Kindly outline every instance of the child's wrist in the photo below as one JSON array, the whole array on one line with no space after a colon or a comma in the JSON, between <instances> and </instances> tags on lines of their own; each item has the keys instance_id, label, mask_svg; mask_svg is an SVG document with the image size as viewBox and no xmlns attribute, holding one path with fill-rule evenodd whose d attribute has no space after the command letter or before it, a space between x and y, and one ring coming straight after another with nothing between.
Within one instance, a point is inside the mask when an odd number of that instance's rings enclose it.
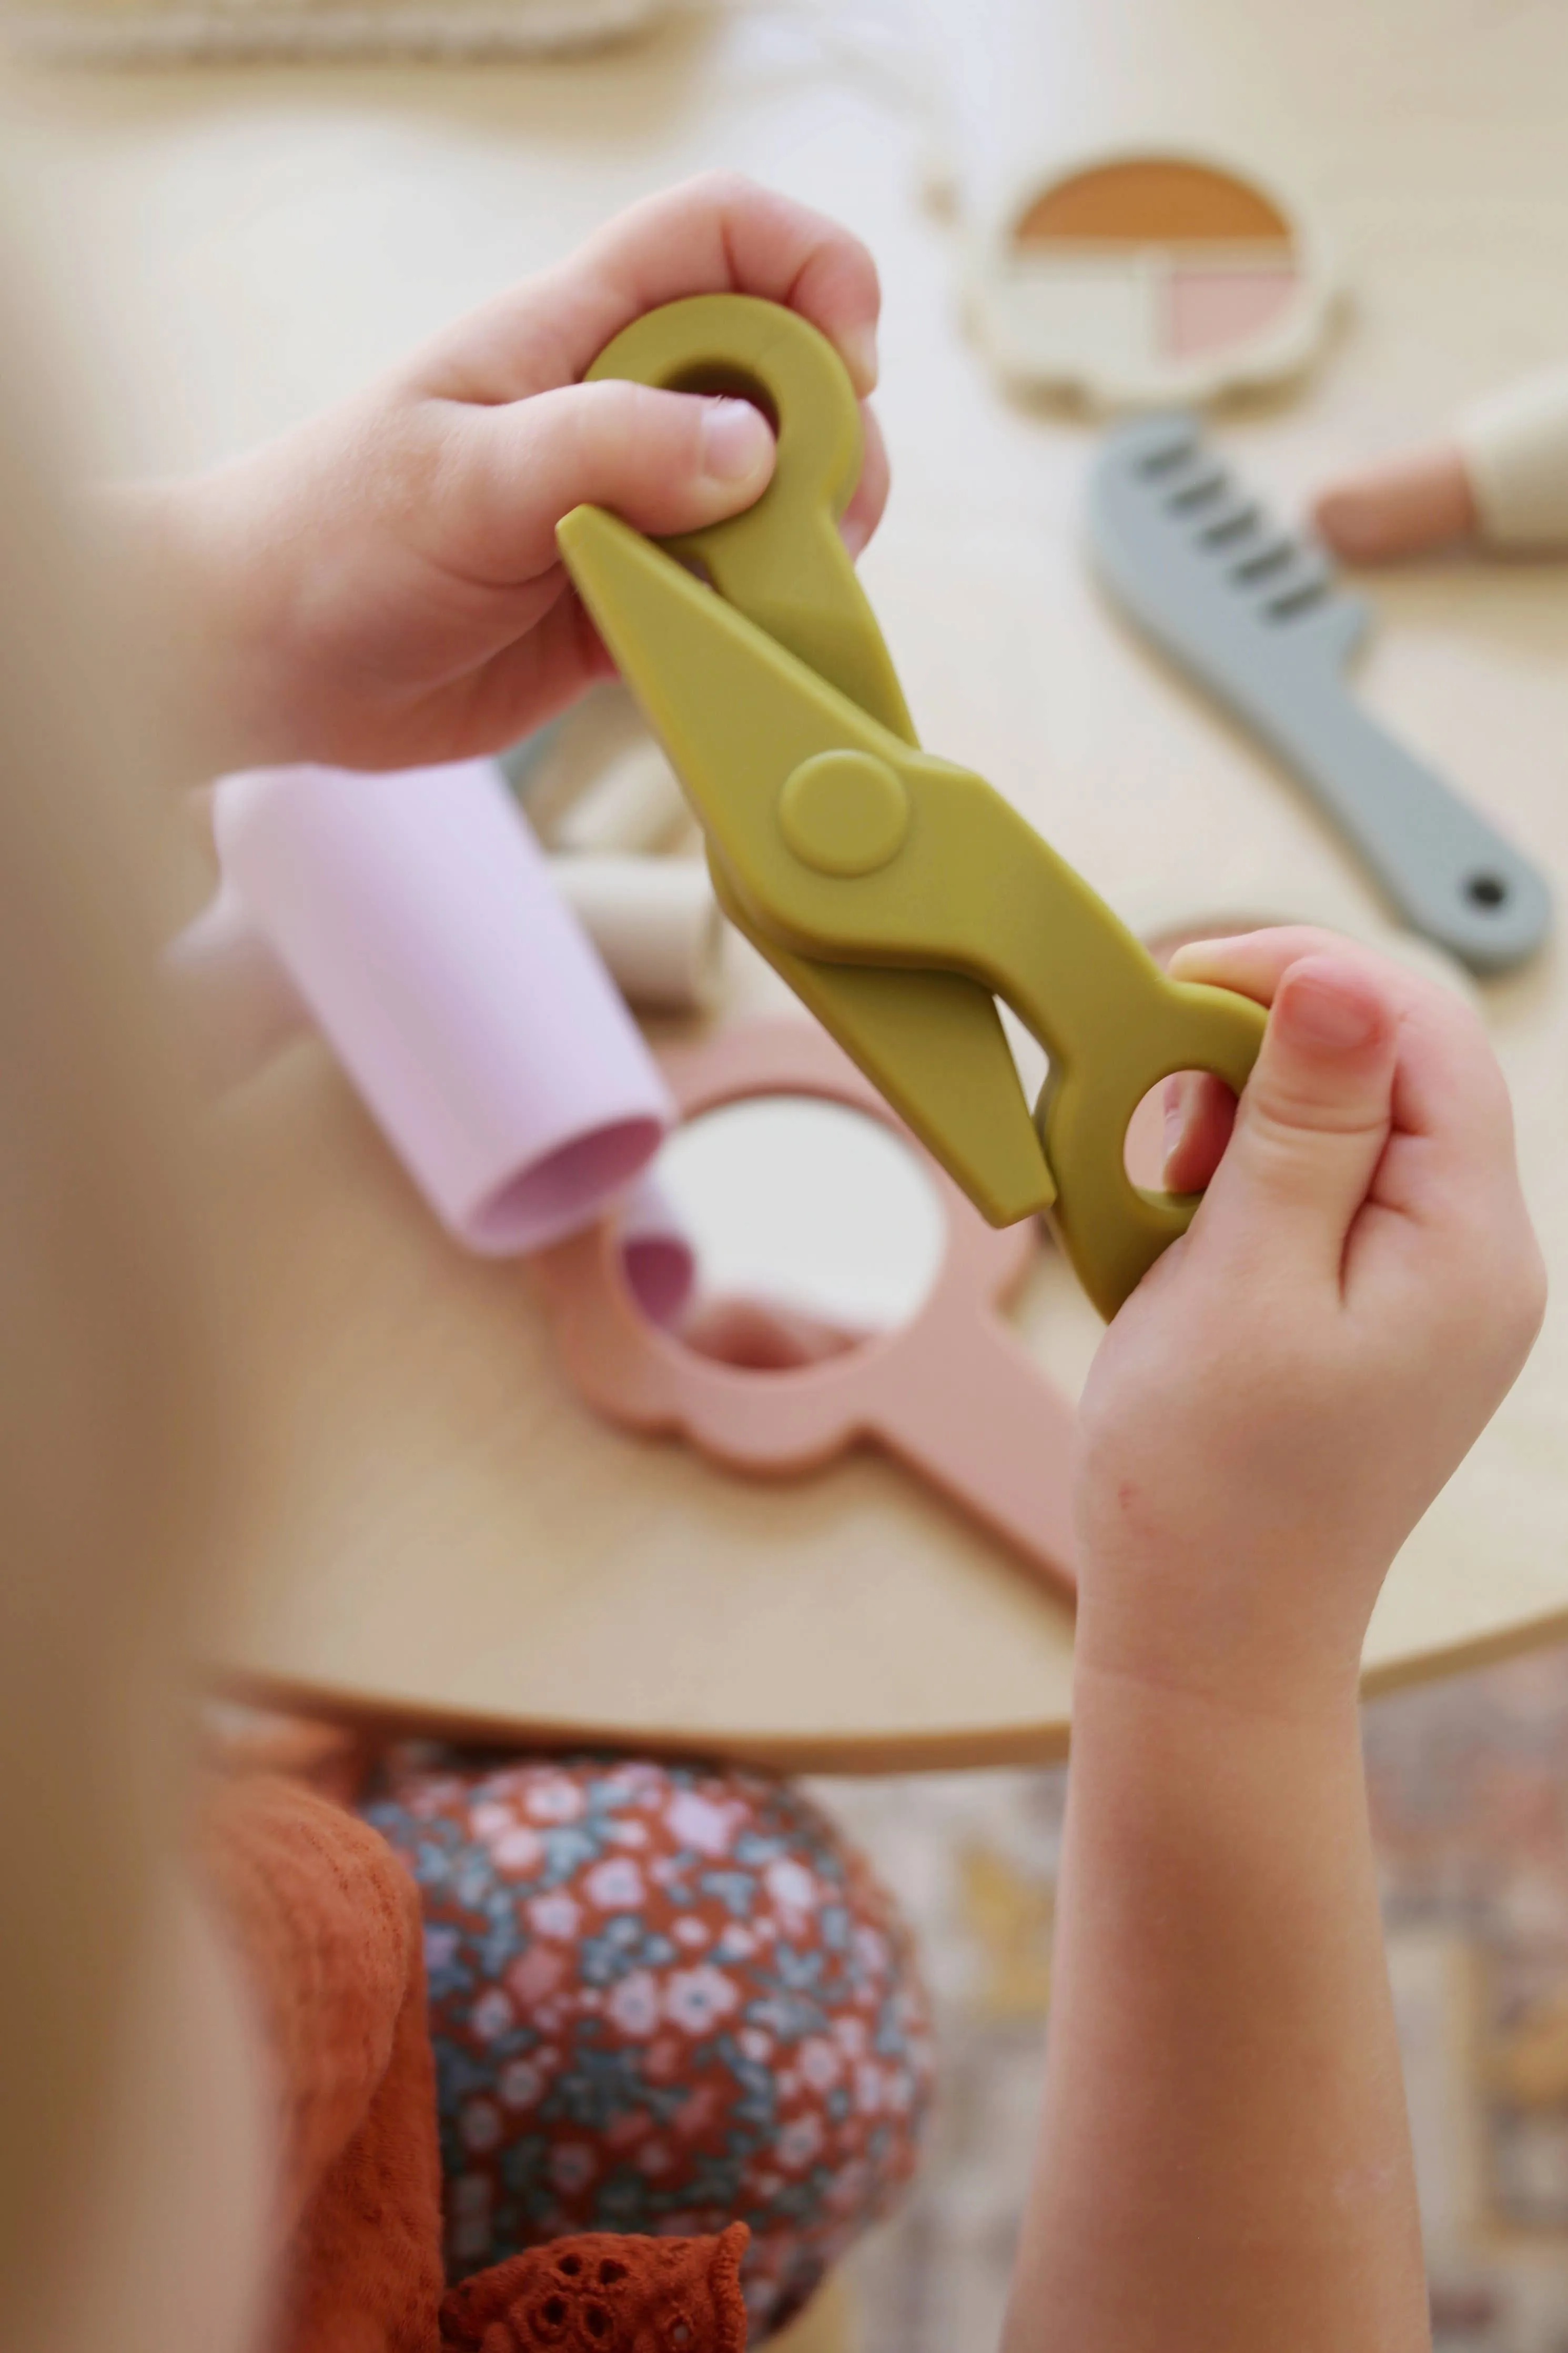
<instances>
[{"instance_id":1,"label":"child's wrist","mask_svg":"<svg viewBox=\"0 0 1568 2353\"><path fill-rule=\"evenodd\" d=\"M1075 1682L1091 1677L1135 1708L1150 1698L1180 1702L1229 1715L1294 1721L1337 1718L1358 1704L1362 1626L1356 1619L1313 1602L1321 1581L1309 1574L1282 1576L1279 1563L1227 1562L1224 1574L1201 1587L1161 1563L1159 1571L1128 1585L1098 1574L1092 1556L1083 1565L1075 1641Z\"/></svg>"},{"instance_id":2,"label":"child's wrist","mask_svg":"<svg viewBox=\"0 0 1568 2353\"><path fill-rule=\"evenodd\" d=\"M1295 1757L1307 1773L1315 1760L1360 1748L1360 1697L1356 1677L1342 1675L1322 1681L1235 1679L1195 1672L1179 1683L1152 1676L1143 1670L1075 1655L1072 1705L1074 1762L1081 1766L1090 1755L1117 1759L1116 1773L1158 1775L1180 1757L1191 1764L1209 1760L1217 1782L1226 1784L1248 1757Z\"/></svg>"}]
</instances>

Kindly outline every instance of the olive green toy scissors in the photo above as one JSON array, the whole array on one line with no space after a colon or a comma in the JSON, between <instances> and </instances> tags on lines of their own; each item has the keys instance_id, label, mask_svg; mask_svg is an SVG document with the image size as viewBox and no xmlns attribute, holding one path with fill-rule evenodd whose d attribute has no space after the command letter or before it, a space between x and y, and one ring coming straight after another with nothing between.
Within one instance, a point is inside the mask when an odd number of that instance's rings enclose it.
<instances>
[{"instance_id":1,"label":"olive green toy scissors","mask_svg":"<svg viewBox=\"0 0 1568 2353\"><path fill-rule=\"evenodd\" d=\"M1139 1102L1165 1076L1188 1069L1211 1071L1239 1092L1262 1040L1263 1010L1233 992L1172 981L1091 890L994 789L975 775L920 750L889 656L837 528L862 462L858 408L847 374L829 343L796 313L754 298L718 294L679 301L644 316L613 341L588 373L676 390L745 394L777 429L776 471L757 504L734 519L655 544L602 509L579 506L558 527L562 556L609 650L664 746L705 831L715 888L726 911L995 1226L1046 1209L1089 1297L1110 1316L1192 1217L1197 1199L1136 1187L1124 1170L1125 1131ZM994 998L1007 1003L1048 1054L1049 1077L1031 1116Z\"/></svg>"}]
</instances>

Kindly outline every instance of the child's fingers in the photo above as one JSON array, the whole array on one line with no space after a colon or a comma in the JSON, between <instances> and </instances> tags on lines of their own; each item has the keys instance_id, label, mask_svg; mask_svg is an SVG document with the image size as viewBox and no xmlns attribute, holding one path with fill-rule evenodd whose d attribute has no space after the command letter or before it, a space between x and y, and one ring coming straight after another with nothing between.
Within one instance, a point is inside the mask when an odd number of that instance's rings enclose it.
<instances>
[{"instance_id":1,"label":"child's fingers","mask_svg":"<svg viewBox=\"0 0 1568 2353\"><path fill-rule=\"evenodd\" d=\"M1317 529L1329 546L1352 562L1376 562L1417 553L1475 534L1478 518L1469 477L1458 447L1449 444L1423 448L1387 460L1331 486L1317 500L1312 515Z\"/></svg>"},{"instance_id":2,"label":"child's fingers","mask_svg":"<svg viewBox=\"0 0 1568 2353\"><path fill-rule=\"evenodd\" d=\"M742 291L794 307L821 329L837 346L862 398L875 387L879 290L875 265L863 243L827 217L736 174L713 173L647 200L620 216L566 262L500 297L443 335L416 365L416 375L433 393L479 402L510 401L578 380L616 332L650 309L688 295Z\"/></svg>"},{"instance_id":3,"label":"child's fingers","mask_svg":"<svg viewBox=\"0 0 1568 2353\"><path fill-rule=\"evenodd\" d=\"M875 411L868 402L860 404L864 441L860 480L842 517L839 527L851 556L858 557L880 522L889 488L889 469L886 448Z\"/></svg>"},{"instance_id":4,"label":"child's fingers","mask_svg":"<svg viewBox=\"0 0 1568 2353\"><path fill-rule=\"evenodd\" d=\"M1240 1103L1231 1140L1210 1187L1200 1219L1205 1250L1237 1248L1250 1261L1288 1257L1339 1282L1349 1229L1365 1201L1391 1132L1399 1037L1399 1012L1384 971L1331 950L1294 961L1279 982L1262 1049Z\"/></svg>"},{"instance_id":5,"label":"child's fingers","mask_svg":"<svg viewBox=\"0 0 1568 2353\"><path fill-rule=\"evenodd\" d=\"M584 501L608 507L639 530L657 536L697 529L752 505L771 478L775 456L773 434L760 412L740 400L663 392L616 380L560 389L521 404L463 412L455 426L444 487L444 512L458 531L472 576L496 587L521 585L556 564L555 527L565 514Z\"/></svg>"},{"instance_id":6,"label":"child's fingers","mask_svg":"<svg viewBox=\"0 0 1568 2353\"><path fill-rule=\"evenodd\" d=\"M691 293L731 290L749 293L795 308L821 329L840 352L860 397L874 391L878 374L876 331L881 294L875 264L864 243L829 217L737 174L719 173L701 176L626 211L555 275L572 280L571 325L577 336L575 374L585 368L616 332L648 309Z\"/></svg>"},{"instance_id":7,"label":"child's fingers","mask_svg":"<svg viewBox=\"0 0 1568 2353\"><path fill-rule=\"evenodd\" d=\"M1166 967L1173 978L1232 987L1268 1007L1290 964L1311 953L1342 950L1350 954L1366 953L1337 934L1310 924L1288 924L1210 939L1184 941L1172 952Z\"/></svg>"},{"instance_id":8,"label":"child's fingers","mask_svg":"<svg viewBox=\"0 0 1568 2353\"><path fill-rule=\"evenodd\" d=\"M1164 1147L1162 1175L1164 1187L1173 1193L1201 1191L1212 1179L1232 1134L1237 1099L1224 1082L1207 1073L1184 1072L1167 1082L1164 1108Z\"/></svg>"},{"instance_id":9,"label":"child's fingers","mask_svg":"<svg viewBox=\"0 0 1568 2353\"><path fill-rule=\"evenodd\" d=\"M1512 1164L1512 1124L1507 1090L1484 1028L1475 1010L1441 985L1337 934L1308 926L1289 926L1183 946L1171 959L1172 976L1234 988L1270 1006L1285 974L1304 956L1331 953L1375 973L1398 1013L1402 1040L1394 1098L1394 1125L1401 1133L1438 1143L1444 1169L1452 1176L1465 1171L1482 1179Z\"/></svg>"},{"instance_id":10,"label":"child's fingers","mask_svg":"<svg viewBox=\"0 0 1568 2353\"><path fill-rule=\"evenodd\" d=\"M517 586L554 565L556 524L578 503L602 504L655 537L700 528L752 506L770 480L775 458L773 434L761 413L742 400L663 392L615 379L542 394L525 403L461 411L451 424L452 451L443 480L443 515L465 551L465 568L489 586ZM888 488L887 452L868 409L863 472L841 526L851 554L858 554L879 521Z\"/></svg>"}]
</instances>

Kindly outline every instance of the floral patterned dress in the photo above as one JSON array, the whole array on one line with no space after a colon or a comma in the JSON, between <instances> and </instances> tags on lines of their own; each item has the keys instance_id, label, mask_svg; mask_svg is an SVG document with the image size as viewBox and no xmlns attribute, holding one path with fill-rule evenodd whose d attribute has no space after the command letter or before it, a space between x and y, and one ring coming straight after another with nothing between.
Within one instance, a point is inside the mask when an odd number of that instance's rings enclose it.
<instances>
[{"instance_id":1,"label":"floral patterned dress","mask_svg":"<svg viewBox=\"0 0 1568 2353\"><path fill-rule=\"evenodd\" d=\"M361 1810L408 1862L421 1891L439 2098L449 2275L456 2280L541 2242L587 2230L690 2237L743 2220L752 2232L742 2279L755 2343L790 2316L860 2231L886 2212L912 2172L933 2078L929 2012L907 1930L864 1860L821 1812L790 1785L725 1768L600 1758L500 1758L405 1748L385 1758Z\"/></svg>"}]
</instances>

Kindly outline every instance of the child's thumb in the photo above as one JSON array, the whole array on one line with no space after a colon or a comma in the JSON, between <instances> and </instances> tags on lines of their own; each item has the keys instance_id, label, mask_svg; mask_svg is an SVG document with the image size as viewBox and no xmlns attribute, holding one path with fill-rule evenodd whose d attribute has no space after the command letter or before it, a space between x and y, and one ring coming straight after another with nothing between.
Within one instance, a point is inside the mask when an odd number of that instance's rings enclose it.
<instances>
[{"instance_id":1,"label":"child's thumb","mask_svg":"<svg viewBox=\"0 0 1568 2353\"><path fill-rule=\"evenodd\" d=\"M544 569L555 561L554 527L577 504L587 502L610 508L638 530L658 536L697 529L748 508L761 494L773 472L775 439L764 417L744 399L661 391L618 380L553 390L509 406L469 412L488 533L495 533L521 573Z\"/></svg>"},{"instance_id":2,"label":"child's thumb","mask_svg":"<svg viewBox=\"0 0 1568 2353\"><path fill-rule=\"evenodd\" d=\"M1289 967L1275 995L1263 1046L1240 1103L1233 1136L1210 1190L1208 1225L1212 1233L1228 1228L1250 1248L1263 1236L1273 1246L1311 1253L1337 1271L1350 1225L1363 1204L1389 1135L1397 1052L1397 1017L1374 972L1351 959L1326 954L1309 956Z\"/></svg>"}]
</instances>

